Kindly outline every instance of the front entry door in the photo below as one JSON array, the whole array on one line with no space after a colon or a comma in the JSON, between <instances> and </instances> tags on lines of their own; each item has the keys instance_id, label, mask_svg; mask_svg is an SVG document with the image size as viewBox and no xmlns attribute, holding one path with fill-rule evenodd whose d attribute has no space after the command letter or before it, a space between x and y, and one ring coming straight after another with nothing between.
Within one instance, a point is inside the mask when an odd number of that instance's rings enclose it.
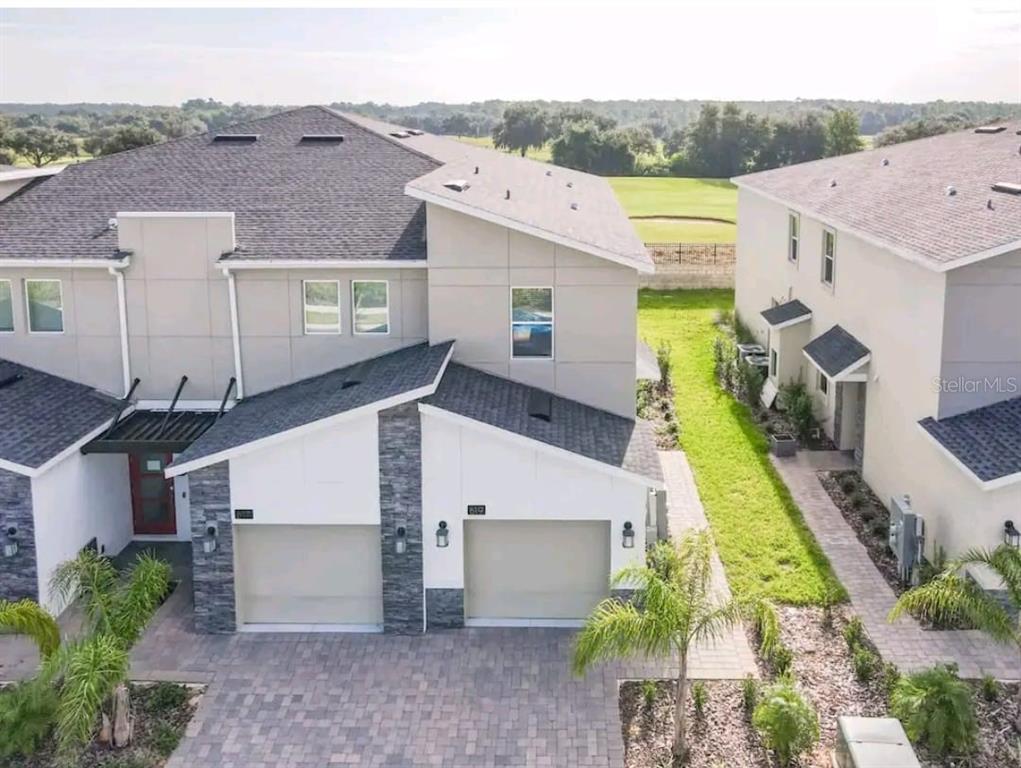
<instances>
[{"instance_id":1,"label":"front entry door","mask_svg":"<svg viewBox=\"0 0 1021 768\"><path fill-rule=\"evenodd\" d=\"M173 489L173 481L164 477L164 469L172 460L172 454L147 453L143 454L131 454L129 457L131 480L134 530L134 534L167 534L172 535L176 533L176 516Z\"/></svg>"}]
</instances>

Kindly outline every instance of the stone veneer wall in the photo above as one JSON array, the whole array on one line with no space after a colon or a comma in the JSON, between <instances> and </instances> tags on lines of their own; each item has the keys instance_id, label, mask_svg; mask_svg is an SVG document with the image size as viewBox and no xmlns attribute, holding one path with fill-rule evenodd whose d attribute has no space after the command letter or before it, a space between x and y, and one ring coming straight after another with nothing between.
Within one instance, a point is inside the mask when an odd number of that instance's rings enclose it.
<instances>
[{"instance_id":1,"label":"stone veneer wall","mask_svg":"<svg viewBox=\"0 0 1021 768\"><path fill-rule=\"evenodd\" d=\"M233 535L229 487L229 464L226 461L188 473L189 483L193 563L193 585L195 628L198 632L218 634L235 632L236 626ZM214 553L206 554L202 549L208 525L216 525L218 544Z\"/></svg>"},{"instance_id":2,"label":"stone veneer wall","mask_svg":"<svg viewBox=\"0 0 1021 768\"><path fill-rule=\"evenodd\" d=\"M0 557L0 599L17 600L27 598L38 601L38 583L31 486L31 478L5 470L0 469L0 538L6 535L7 529L12 526L17 528L16 540L18 544L18 553L12 558Z\"/></svg>"},{"instance_id":3,"label":"stone veneer wall","mask_svg":"<svg viewBox=\"0 0 1021 768\"><path fill-rule=\"evenodd\" d=\"M464 626L464 590L455 588L431 588L426 590L426 611L428 628L458 628Z\"/></svg>"},{"instance_id":4,"label":"stone veneer wall","mask_svg":"<svg viewBox=\"0 0 1021 768\"><path fill-rule=\"evenodd\" d=\"M423 573L421 425L417 402L412 402L380 412L378 416L381 543L384 632L403 634L421 633L424 629L423 602ZM401 525L406 528L407 549L402 555L395 552L396 528Z\"/></svg>"}]
</instances>

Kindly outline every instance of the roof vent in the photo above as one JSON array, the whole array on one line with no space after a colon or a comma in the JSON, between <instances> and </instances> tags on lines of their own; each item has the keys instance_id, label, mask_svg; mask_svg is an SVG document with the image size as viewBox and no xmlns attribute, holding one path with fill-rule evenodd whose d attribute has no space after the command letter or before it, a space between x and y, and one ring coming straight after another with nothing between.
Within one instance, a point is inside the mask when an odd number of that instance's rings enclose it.
<instances>
[{"instance_id":1,"label":"roof vent","mask_svg":"<svg viewBox=\"0 0 1021 768\"><path fill-rule=\"evenodd\" d=\"M360 385L362 377L363 365L360 363L353 366L347 371L341 384L341 389L344 390Z\"/></svg>"},{"instance_id":2,"label":"roof vent","mask_svg":"<svg viewBox=\"0 0 1021 768\"><path fill-rule=\"evenodd\" d=\"M15 383L23 378L23 374L19 373L14 373L0 379L0 389L7 387Z\"/></svg>"},{"instance_id":3,"label":"roof vent","mask_svg":"<svg viewBox=\"0 0 1021 768\"><path fill-rule=\"evenodd\" d=\"M569 181L568 181L566 185L569 188L573 188L573 182Z\"/></svg>"},{"instance_id":4,"label":"roof vent","mask_svg":"<svg viewBox=\"0 0 1021 768\"><path fill-rule=\"evenodd\" d=\"M881 162L881 165L885 167L890 165L889 157L888 159L884 157Z\"/></svg>"},{"instance_id":5,"label":"roof vent","mask_svg":"<svg viewBox=\"0 0 1021 768\"><path fill-rule=\"evenodd\" d=\"M530 417L549 423L551 421L552 399L552 394L534 389L530 391L528 403L528 412Z\"/></svg>"},{"instance_id":6,"label":"roof vent","mask_svg":"<svg viewBox=\"0 0 1021 768\"><path fill-rule=\"evenodd\" d=\"M399 139L405 139L409 138L412 134L408 132L404 131L396 131L388 133L391 137Z\"/></svg>"},{"instance_id":7,"label":"roof vent","mask_svg":"<svg viewBox=\"0 0 1021 768\"><path fill-rule=\"evenodd\" d=\"M118 220L115 216L108 219L108 230L117 230L118 226Z\"/></svg>"},{"instance_id":8,"label":"roof vent","mask_svg":"<svg viewBox=\"0 0 1021 768\"><path fill-rule=\"evenodd\" d=\"M999 133L1005 130L1007 126L1001 125L986 125L977 127L973 130L977 134L994 134Z\"/></svg>"},{"instance_id":9,"label":"roof vent","mask_svg":"<svg viewBox=\"0 0 1021 768\"><path fill-rule=\"evenodd\" d=\"M406 132L412 136L419 136L424 135L424 131L416 129L407 129Z\"/></svg>"},{"instance_id":10,"label":"roof vent","mask_svg":"<svg viewBox=\"0 0 1021 768\"><path fill-rule=\"evenodd\" d=\"M578 203L574 202L573 201L570 205L571 210L578 210Z\"/></svg>"},{"instance_id":11,"label":"roof vent","mask_svg":"<svg viewBox=\"0 0 1021 768\"><path fill-rule=\"evenodd\" d=\"M833 188L837 186L837 182L836 179L832 179L829 183L829 188Z\"/></svg>"},{"instance_id":12,"label":"roof vent","mask_svg":"<svg viewBox=\"0 0 1021 768\"><path fill-rule=\"evenodd\" d=\"M994 208L992 199L991 198L987 200L987 206L986 206L988 210L993 210Z\"/></svg>"},{"instance_id":13,"label":"roof vent","mask_svg":"<svg viewBox=\"0 0 1021 768\"><path fill-rule=\"evenodd\" d=\"M948 196L954 196L958 193L954 186L950 185L945 188L945 194Z\"/></svg>"},{"instance_id":14,"label":"roof vent","mask_svg":"<svg viewBox=\"0 0 1021 768\"><path fill-rule=\"evenodd\" d=\"M474 170L474 174L477 175L479 174L479 166L475 166Z\"/></svg>"},{"instance_id":15,"label":"roof vent","mask_svg":"<svg viewBox=\"0 0 1021 768\"><path fill-rule=\"evenodd\" d=\"M255 143L259 137L259 134L218 134L213 137L213 143Z\"/></svg>"},{"instance_id":16,"label":"roof vent","mask_svg":"<svg viewBox=\"0 0 1021 768\"><path fill-rule=\"evenodd\" d=\"M1012 182L997 182L992 185L993 191L1002 192L1014 195L1021 195L1021 184Z\"/></svg>"},{"instance_id":17,"label":"roof vent","mask_svg":"<svg viewBox=\"0 0 1021 768\"><path fill-rule=\"evenodd\" d=\"M304 134L300 141L303 143L340 143L344 141L344 136L341 134Z\"/></svg>"},{"instance_id":18,"label":"roof vent","mask_svg":"<svg viewBox=\"0 0 1021 768\"><path fill-rule=\"evenodd\" d=\"M505 195L505 199L510 201L511 195L510 189L507 189Z\"/></svg>"},{"instance_id":19,"label":"roof vent","mask_svg":"<svg viewBox=\"0 0 1021 768\"><path fill-rule=\"evenodd\" d=\"M465 192L470 186L466 180L460 179L455 180L451 180L443 184L444 187L450 190L458 192Z\"/></svg>"},{"instance_id":20,"label":"roof vent","mask_svg":"<svg viewBox=\"0 0 1021 768\"><path fill-rule=\"evenodd\" d=\"M545 174L547 177L551 177L552 175L552 171L550 170L546 170Z\"/></svg>"}]
</instances>

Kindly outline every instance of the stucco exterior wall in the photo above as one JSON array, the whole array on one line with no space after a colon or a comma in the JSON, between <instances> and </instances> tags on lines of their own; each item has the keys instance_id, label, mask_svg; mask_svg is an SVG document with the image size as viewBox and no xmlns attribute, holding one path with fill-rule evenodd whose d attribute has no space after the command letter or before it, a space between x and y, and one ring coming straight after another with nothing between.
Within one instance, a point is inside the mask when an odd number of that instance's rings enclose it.
<instances>
[{"instance_id":1,"label":"stucco exterior wall","mask_svg":"<svg viewBox=\"0 0 1021 768\"><path fill-rule=\"evenodd\" d=\"M428 338L426 269L353 270L349 269L275 270L239 270L236 274L242 367L247 396L423 341ZM352 330L352 280L387 280L389 284L389 312L390 332L386 335L355 335ZM339 281L341 334L304 334L302 280L335 280Z\"/></svg>"},{"instance_id":2,"label":"stucco exterior wall","mask_svg":"<svg viewBox=\"0 0 1021 768\"><path fill-rule=\"evenodd\" d=\"M116 396L123 395L120 343L120 331L115 278L105 269L84 268L70 269L17 269L0 267L0 280L10 280L14 319L14 333L0 333L0 357L8 359L55 375L81 382ZM62 333L29 333L25 283L29 279L56 279L61 281L64 329Z\"/></svg>"},{"instance_id":3,"label":"stucco exterior wall","mask_svg":"<svg viewBox=\"0 0 1021 768\"><path fill-rule=\"evenodd\" d=\"M949 278L837 231L834 289L821 284L822 224L802 214L799 264L787 260L787 208L746 190L739 190L736 280L736 309L763 344L767 343L767 328L759 313L775 299L798 298L812 310L811 338L839 324L860 340L872 353L865 390L866 414L862 475L885 504L893 495L910 494L915 507L928 521L927 549L943 545L951 554L973 545L990 546L1000 542L1003 520L1017 515L1021 489L984 492L922 434L917 421L937 414L940 404L939 388L934 384L940 375L944 350L944 308ZM833 409L834 388L831 384L827 409Z\"/></svg>"},{"instance_id":4,"label":"stucco exterior wall","mask_svg":"<svg viewBox=\"0 0 1021 768\"><path fill-rule=\"evenodd\" d=\"M427 223L429 258L429 339L434 342L457 338L453 359L471 366L545 389L630 418L635 416L635 372L638 272L568 248L433 205L427 205ZM511 359L510 286L554 287L554 360Z\"/></svg>"},{"instance_id":5,"label":"stucco exterior wall","mask_svg":"<svg viewBox=\"0 0 1021 768\"><path fill-rule=\"evenodd\" d=\"M943 339L939 419L1003 400L1021 396L1021 250L948 272Z\"/></svg>"},{"instance_id":6,"label":"stucco exterior wall","mask_svg":"<svg viewBox=\"0 0 1021 768\"><path fill-rule=\"evenodd\" d=\"M610 522L610 567L612 573L627 564L643 562L645 546L645 523L649 489L639 481L618 478L495 435L452 423L438 416L422 413L422 521L424 545L424 580L427 591L464 589L464 522L469 519L502 520L606 520ZM437 548L434 536L441 520L448 523L449 546ZM630 520L635 530L634 548L626 549L622 546L623 525ZM486 504L485 518L468 518L467 504Z\"/></svg>"}]
</instances>

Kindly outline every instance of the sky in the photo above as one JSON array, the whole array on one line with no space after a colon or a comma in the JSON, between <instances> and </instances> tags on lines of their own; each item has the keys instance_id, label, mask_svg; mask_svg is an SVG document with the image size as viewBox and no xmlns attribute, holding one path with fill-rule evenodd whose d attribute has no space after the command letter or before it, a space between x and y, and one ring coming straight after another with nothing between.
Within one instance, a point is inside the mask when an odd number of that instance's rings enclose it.
<instances>
[{"instance_id":1,"label":"sky","mask_svg":"<svg viewBox=\"0 0 1021 768\"><path fill-rule=\"evenodd\" d=\"M489 99L758 99L833 98L894 101L979 100L1021 102L1021 2L986 0L757 2L684 0L654 7L522 3L515 8L401 9L338 9L0 10L0 102L122 102L176 105L189 98L210 97L227 102L290 104L372 101L406 105L424 101L465 102Z\"/></svg>"}]
</instances>

